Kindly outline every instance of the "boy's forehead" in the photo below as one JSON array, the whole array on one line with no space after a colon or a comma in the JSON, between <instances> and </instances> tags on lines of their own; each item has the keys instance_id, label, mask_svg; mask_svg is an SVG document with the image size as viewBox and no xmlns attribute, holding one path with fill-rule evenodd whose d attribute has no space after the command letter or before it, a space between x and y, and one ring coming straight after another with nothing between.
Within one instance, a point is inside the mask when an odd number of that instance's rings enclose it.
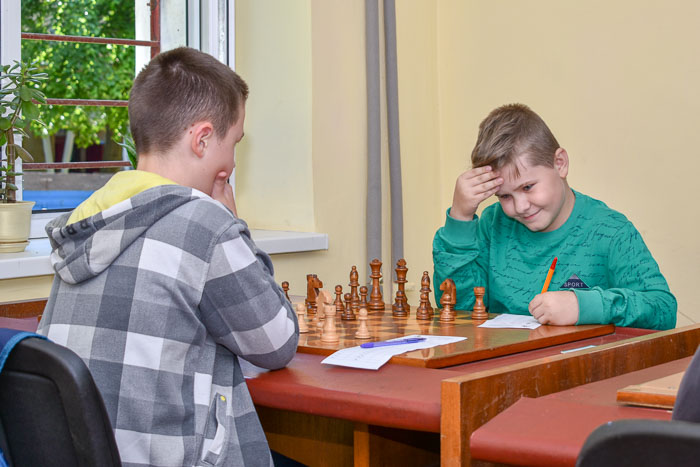
<instances>
[{"instance_id":1,"label":"boy's forehead","mask_svg":"<svg viewBox=\"0 0 700 467\"><path fill-rule=\"evenodd\" d=\"M499 169L500 174L504 181L496 193L498 195L511 192L526 182L530 182L536 177L536 173L537 166L534 166L526 155L523 155L518 157L512 162Z\"/></svg>"}]
</instances>

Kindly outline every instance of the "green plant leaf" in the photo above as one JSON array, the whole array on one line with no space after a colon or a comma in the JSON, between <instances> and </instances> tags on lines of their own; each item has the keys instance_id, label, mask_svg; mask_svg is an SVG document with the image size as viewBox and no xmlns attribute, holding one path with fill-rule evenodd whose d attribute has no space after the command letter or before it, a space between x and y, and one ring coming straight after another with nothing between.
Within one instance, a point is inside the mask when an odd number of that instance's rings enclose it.
<instances>
[{"instance_id":1,"label":"green plant leaf","mask_svg":"<svg viewBox=\"0 0 700 467\"><path fill-rule=\"evenodd\" d=\"M22 103L22 113L25 118L29 120L34 120L38 118L40 114L38 106L34 104L30 101L26 101Z\"/></svg>"},{"instance_id":2,"label":"green plant leaf","mask_svg":"<svg viewBox=\"0 0 700 467\"><path fill-rule=\"evenodd\" d=\"M25 162L29 162L29 163L34 161L33 158L29 152L21 146L17 144L13 144L11 145L16 151L16 155L20 158Z\"/></svg>"},{"instance_id":3,"label":"green plant leaf","mask_svg":"<svg viewBox=\"0 0 700 467\"><path fill-rule=\"evenodd\" d=\"M25 85L23 85L20 90L20 94L19 95L21 100L24 101L31 101L32 96L31 92L31 88Z\"/></svg>"},{"instance_id":4,"label":"green plant leaf","mask_svg":"<svg viewBox=\"0 0 700 467\"><path fill-rule=\"evenodd\" d=\"M34 99L43 104L47 103L46 102L46 98L44 94L40 91L36 89L32 89L32 95Z\"/></svg>"},{"instance_id":5,"label":"green plant leaf","mask_svg":"<svg viewBox=\"0 0 700 467\"><path fill-rule=\"evenodd\" d=\"M1 117L0 118L0 130L4 131L8 130L11 126L11 120L7 118Z\"/></svg>"},{"instance_id":6,"label":"green plant leaf","mask_svg":"<svg viewBox=\"0 0 700 467\"><path fill-rule=\"evenodd\" d=\"M130 162L133 168L136 169L138 161L138 156L136 152L135 145L133 138L130 132L123 137L123 141L121 142L115 139L115 142L120 146L126 150Z\"/></svg>"}]
</instances>

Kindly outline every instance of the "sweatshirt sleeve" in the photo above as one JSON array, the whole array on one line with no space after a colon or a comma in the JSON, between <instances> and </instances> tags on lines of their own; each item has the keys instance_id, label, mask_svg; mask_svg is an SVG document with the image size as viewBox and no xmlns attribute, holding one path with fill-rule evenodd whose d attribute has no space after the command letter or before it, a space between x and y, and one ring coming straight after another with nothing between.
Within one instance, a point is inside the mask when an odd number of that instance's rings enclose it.
<instances>
[{"instance_id":1,"label":"sweatshirt sleeve","mask_svg":"<svg viewBox=\"0 0 700 467\"><path fill-rule=\"evenodd\" d=\"M448 278L452 279L455 283L457 291L456 310L468 310L472 308L474 303L473 286L487 284L487 280L489 240L483 221L476 216L470 221L463 221L452 218L448 209L446 215L445 225L437 230L433 242L433 253L434 269L433 284L436 302L438 304L443 292L439 288L443 281ZM484 298L485 303L488 307L488 287L487 294Z\"/></svg>"},{"instance_id":2,"label":"sweatshirt sleeve","mask_svg":"<svg viewBox=\"0 0 700 467\"><path fill-rule=\"evenodd\" d=\"M574 289L579 303L579 324L610 323L620 326L663 330L675 327L676 321L677 303L659 269L658 265L646 246L640 234L630 222L619 230L611 242L608 260L608 269L610 288Z\"/></svg>"},{"instance_id":3,"label":"sweatshirt sleeve","mask_svg":"<svg viewBox=\"0 0 700 467\"><path fill-rule=\"evenodd\" d=\"M297 317L280 286L275 283L271 258L254 244L244 223L238 221L222 233L214 247L200 305L202 321L217 343L227 348L235 354L258 366L269 369L277 369L285 366L295 356L299 335Z\"/></svg>"}]
</instances>

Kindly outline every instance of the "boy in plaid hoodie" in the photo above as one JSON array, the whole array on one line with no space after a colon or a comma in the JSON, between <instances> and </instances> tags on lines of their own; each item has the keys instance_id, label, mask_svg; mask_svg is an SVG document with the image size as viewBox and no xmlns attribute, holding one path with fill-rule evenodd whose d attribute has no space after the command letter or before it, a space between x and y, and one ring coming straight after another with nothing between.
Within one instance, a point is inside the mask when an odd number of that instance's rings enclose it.
<instances>
[{"instance_id":1,"label":"boy in plaid hoodie","mask_svg":"<svg viewBox=\"0 0 700 467\"><path fill-rule=\"evenodd\" d=\"M294 356L298 340L298 322L281 288L275 283L271 259L252 242L246 223L238 218L229 178L234 167L234 147L242 139L248 86L234 71L207 54L185 47L158 54L135 80L129 99L130 125L139 159L138 170L119 172L74 211L54 219L46 228L53 247L51 261L57 275L38 332L78 353L88 365L105 401L124 465L272 465L271 455L242 373L238 356L267 369L283 368Z\"/></svg>"}]
</instances>

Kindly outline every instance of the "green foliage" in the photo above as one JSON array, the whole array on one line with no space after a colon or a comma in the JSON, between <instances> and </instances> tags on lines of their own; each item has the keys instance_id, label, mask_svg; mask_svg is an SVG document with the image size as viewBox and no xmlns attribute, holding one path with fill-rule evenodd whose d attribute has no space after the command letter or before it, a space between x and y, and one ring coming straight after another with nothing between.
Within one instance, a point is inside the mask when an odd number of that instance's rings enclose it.
<instances>
[{"instance_id":1,"label":"green foliage","mask_svg":"<svg viewBox=\"0 0 700 467\"><path fill-rule=\"evenodd\" d=\"M133 46L22 40L22 56L36 60L40 69L51 75L51 80L43 82L42 91L51 98L127 100L134 76L135 55ZM135 24L133 3L115 0L22 0L22 32L118 38L134 38ZM86 147L99 142L98 133L108 128L114 131L116 139L121 140L128 130L128 113L125 107L45 106L42 110L42 117L46 124L45 128L32 124L32 130L37 134L52 135L61 130L72 130L76 136L75 143L76 147Z\"/></svg>"},{"instance_id":2,"label":"green foliage","mask_svg":"<svg viewBox=\"0 0 700 467\"><path fill-rule=\"evenodd\" d=\"M16 159L20 158L26 162L31 162L34 158L20 145L15 143L15 136L27 136L24 128L31 124L42 126L43 122L39 118L39 109L37 103L45 103L45 95L37 88L39 84L48 79L47 73L41 73L34 64L15 61L12 65L3 65L0 69L0 80L2 84L0 92L0 142L2 149L0 156L0 203L14 202L17 188L15 184L15 177L22 174L15 171Z\"/></svg>"},{"instance_id":3,"label":"green foliage","mask_svg":"<svg viewBox=\"0 0 700 467\"><path fill-rule=\"evenodd\" d=\"M135 148L135 144L132 136L129 131L124 137L123 142L119 142L118 144L127 151L128 157L133 169L137 169L138 156Z\"/></svg>"}]
</instances>

